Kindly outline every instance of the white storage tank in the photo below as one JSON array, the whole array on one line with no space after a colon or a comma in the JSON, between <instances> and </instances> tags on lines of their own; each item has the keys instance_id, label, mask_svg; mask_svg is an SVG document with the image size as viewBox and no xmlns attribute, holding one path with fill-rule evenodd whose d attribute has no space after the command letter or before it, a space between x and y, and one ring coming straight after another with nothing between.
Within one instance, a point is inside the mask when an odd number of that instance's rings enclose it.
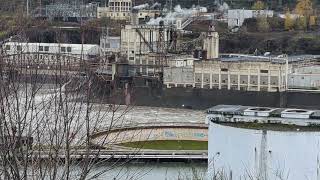
<instances>
[{"instance_id":1,"label":"white storage tank","mask_svg":"<svg viewBox=\"0 0 320 180\"><path fill-rule=\"evenodd\" d=\"M208 144L208 173L209 179L213 179L213 176L221 174L225 177L236 180L245 179L274 180L278 179L299 180L305 179L314 180L320 180L320 112L317 110L312 110L272 108L262 108L242 106L226 105L219 105L208 109L206 121L209 123Z\"/></svg>"}]
</instances>

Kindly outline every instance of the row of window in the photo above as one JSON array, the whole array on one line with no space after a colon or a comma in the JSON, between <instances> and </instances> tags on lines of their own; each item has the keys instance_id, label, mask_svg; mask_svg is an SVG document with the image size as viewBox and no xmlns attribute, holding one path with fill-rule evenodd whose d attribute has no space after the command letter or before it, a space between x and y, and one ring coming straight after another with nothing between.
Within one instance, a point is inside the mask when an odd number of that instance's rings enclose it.
<instances>
[{"instance_id":1,"label":"row of window","mask_svg":"<svg viewBox=\"0 0 320 180\"><path fill-rule=\"evenodd\" d=\"M266 70L260 70L260 73L268 73L270 71ZM224 72L228 72L228 69L226 68L221 68L221 71Z\"/></svg>"},{"instance_id":2,"label":"row of window","mask_svg":"<svg viewBox=\"0 0 320 180\"><path fill-rule=\"evenodd\" d=\"M63 52L68 52L68 53L72 52L72 48L70 47L60 47L60 51ZM39 51L41 52L46 51L44 52L49 52L49 46L39 46Z\"/></svg>"},{"instance_id":3,"label":"row of window","mask_svg":"<svg viewBox=\"0 0 320 180\"><path fill-rule=\"evenodd\" d=\"M44 60L57 60L58 58L58 57L54 55L42 54L38 54L40 55L36 54L32 55L24 54L20 54L12 56L12 59L25 60L32 60L30 59L37 60L37 59ZM79 58L78 57L74 57L62 55L61 57L60 55L60 59L63 60L73 60L75 62L79 61Z\"/></svg>"},{"instance_id":4,"label":"row of window","mask_svg":"<svg viewBox=\"0 0 320 180\"><path fill-rule=\"evenodd\" d=\"M118 11L116 12L123 11L129 11L132 9L129 7L120 7L122 8L118 7L111 7L110 10L113 11Z\"/></svg>"},{"instance_id":5,"label":"row of window","mask_svg":"<svg viewBox=\"0 0 320 180\"><path fill-rule=\"evenodd\" d=\"M109 6L131 6L131 3L129 2L111 2L110 1Z\"/></svg>"},{"instance_id":6,"label":"row of window","mask_svg":"<svg viewBox=\"0 0 320 180\"><path fill-rule=\"evenodd\" d=\"M111 16L112 17L115 16L113 17L120 16L120 14L118 13L111 13L110 17ZM126 16L126 14L127 13L123 13L123 16ZM129 16L129 12L128 15L127 16Z\"/></svg>"},{"instance_id":7,"label":"row of window","mask_svg":"<svg viewBox=\"0 0 320 180\"><path fill-rule=\"evenodd\" d=\"M50 48L49 46L39 46L38 48L39 52L49 52ZM68 52L68 53L72 52L72 48L70 47L60 47L61 52ZM17 45L16 48L17 51L22 51L22 49L21 45ZM11 47L10 45L6 45L5 48L5 50L9 51L10 49L11 51Z\"/></svg>"}]
</instances>

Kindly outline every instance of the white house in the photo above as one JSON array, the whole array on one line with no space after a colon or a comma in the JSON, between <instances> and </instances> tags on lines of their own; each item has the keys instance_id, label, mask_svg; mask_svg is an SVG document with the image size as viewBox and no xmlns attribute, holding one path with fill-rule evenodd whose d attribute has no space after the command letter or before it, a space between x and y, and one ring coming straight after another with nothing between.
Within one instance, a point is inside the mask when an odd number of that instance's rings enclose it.
<instances>
[{"instance_id":1,"label":"white house","mask_svg":"<svg viewBox=\"0 0 320 180\"><path fill-rule=\"evenodd\" d=\"M274 13L273 10L255 10L237 9L230 9L232 10L228 10L228 18L227 16L228 23L228 27L230 28L243 26L242 25L245 19L251 18L264 17L273 17Z\"/></svg>"}]
</instances>

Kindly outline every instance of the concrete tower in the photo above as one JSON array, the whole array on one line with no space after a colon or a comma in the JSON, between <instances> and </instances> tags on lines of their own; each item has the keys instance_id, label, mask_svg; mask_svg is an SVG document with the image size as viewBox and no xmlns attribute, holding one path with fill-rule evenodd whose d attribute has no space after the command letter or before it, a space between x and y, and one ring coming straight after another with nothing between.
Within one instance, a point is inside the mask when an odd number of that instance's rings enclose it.
<instances>
[{"instance_id":1,"label":"concrete tower","mask_svg":"<svg viewBox=\"0 0 320 180\"><path fill-rule=\"evenodd\" d=\"M203 49L207 51L207 58L210 59L214 59L219 57L219 35L215 30L214 26L210 24L209 29L207 36L204 40Z\"/></svg>"}]
</instances>

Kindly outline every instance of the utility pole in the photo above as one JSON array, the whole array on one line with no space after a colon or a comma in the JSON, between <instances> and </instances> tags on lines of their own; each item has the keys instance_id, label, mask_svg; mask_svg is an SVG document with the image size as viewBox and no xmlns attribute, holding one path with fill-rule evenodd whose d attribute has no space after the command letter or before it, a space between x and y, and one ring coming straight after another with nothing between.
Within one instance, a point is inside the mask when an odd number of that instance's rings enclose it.
<instances>
[{"instance_id":1,"label":"utility pole","mask_svg":"<svg viewBox=\"0 0 320 180\"><path fill-rule=\"evenodd\" d=\"M289 55L285 54L286 69L286 70L285 74L286 72L285 79L286 77L285 82L285 90L288 91L288 81L289 67L289 61L288 56Z\"/></svg>"},{"instance_id":2,"label":"utility pole","mask_svg":"<svg viewBox=\"0 0 320 180\"><path fill-rule=\"evenodd\" d=\"M26 6L27 16L29 16L29 0L27 0L27 5L26 3L27 8Z\"/></svg>"}]
</instances>

